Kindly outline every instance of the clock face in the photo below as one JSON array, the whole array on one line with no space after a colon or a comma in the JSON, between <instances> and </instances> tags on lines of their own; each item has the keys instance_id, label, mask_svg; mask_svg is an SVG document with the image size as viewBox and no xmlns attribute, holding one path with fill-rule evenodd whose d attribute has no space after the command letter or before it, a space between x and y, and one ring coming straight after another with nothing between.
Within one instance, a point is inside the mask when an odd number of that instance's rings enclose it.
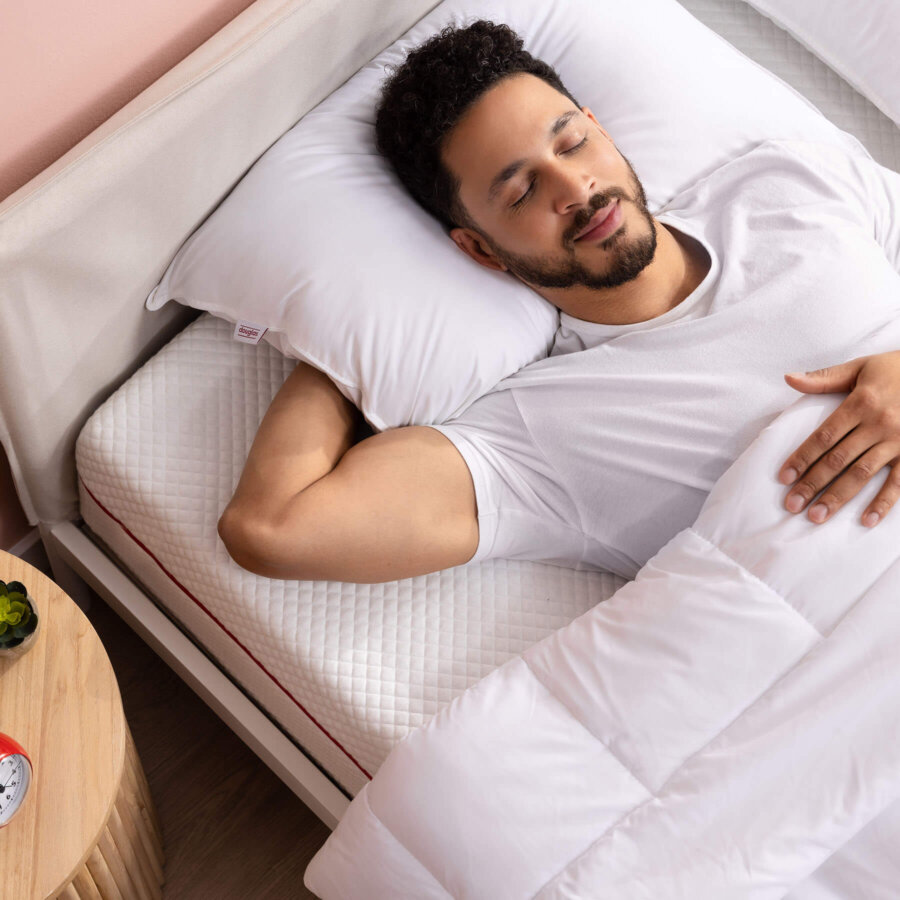
<instances>
[{"instance_id":1,"label":"clock face","mask_svg":"<svg viewBox=\"0 0 900 900\"><path fill-rule=\"evenodd\" d=\"M19 808L29 788L31 777L31 767L26 758L20 754L14 753L0 758L0 826L6 825Z\"/></svg>"}]
</instances>

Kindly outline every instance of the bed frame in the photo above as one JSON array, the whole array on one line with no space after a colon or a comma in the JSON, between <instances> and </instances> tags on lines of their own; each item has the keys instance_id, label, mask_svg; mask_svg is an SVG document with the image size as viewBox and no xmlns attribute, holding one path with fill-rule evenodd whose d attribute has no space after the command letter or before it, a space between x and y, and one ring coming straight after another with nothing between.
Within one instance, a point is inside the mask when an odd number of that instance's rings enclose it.
<instances>
[{"instance_id":1,"label":"bed frame","mask_svg":"<svg viewBox=\"0 0 900 900\"><path fill-rule=\"evenodd\" d=\"M152 313L142 305L182 242L208 215L263 152L295 122L436 5L437 0L259 0L40 175L0 204L0 359L0 440L8 455L17 491L30 523L38 526L56 581L85 605L93 588L325 823L333 828L350 799L161 609L150 596L90 535L80 522L74 454L75 439L89 416L132 373L198 314L174 303Z\"/></svg>"},{"instance_id":2,"label":"bed frame","mask_svg":"<svg viewBox=\"0 0 900 900\"><path fill-rule=\"evenodd\" d=\"M184 239L204 220L261 154L296 121L437 4L435 0L258 0L248 9L44 172L0 204L0 339L0 440L8 455L20 500L31 524L38 526L57 583L85 606L95 590L325 823L333 828L350 802L347 794L159 607L151 595L80 522L74 453L75 439L90 414L148 358L198 314L173 303L151 314L142 305Z\"/></svg>"}]
</instances>

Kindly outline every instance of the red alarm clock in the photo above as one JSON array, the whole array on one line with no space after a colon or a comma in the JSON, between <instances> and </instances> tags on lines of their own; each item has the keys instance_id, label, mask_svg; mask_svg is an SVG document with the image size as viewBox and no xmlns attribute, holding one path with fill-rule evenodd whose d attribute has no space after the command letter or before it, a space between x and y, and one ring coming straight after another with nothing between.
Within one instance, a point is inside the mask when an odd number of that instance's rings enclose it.
<instances>
[{"instance_id":1,"label":"red alarm clock","mask_svg":"<svg viewBox=\"0 0 900 900\"><path fill-rule=\"evenodd\" d=\"M0 733L0 827L6 826L22 805L32 781L32 767L30 759L20 744L6 734Z\"/></svg>"}]
</instances>

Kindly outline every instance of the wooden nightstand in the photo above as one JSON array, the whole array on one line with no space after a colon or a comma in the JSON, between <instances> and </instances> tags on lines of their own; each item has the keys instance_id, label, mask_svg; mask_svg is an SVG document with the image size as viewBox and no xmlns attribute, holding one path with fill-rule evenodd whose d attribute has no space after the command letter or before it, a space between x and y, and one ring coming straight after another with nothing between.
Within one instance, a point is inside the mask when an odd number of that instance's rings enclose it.
<instances>
[{"instance_id":1,"label":"wooden nightstand","mask_svg":"<svg viewBox=\"0 0 900 900\"><path fill-rule=\"evenodd\" d=\"M0 660L0 729L23 745L34 766L34 782L21 810L0 833L0 900L35 900L58 896L67 900L161 898L164 862L160 829L145 777L126 722L114 672L100 640L81 610L56 584L26 562L0 550L0 580L24 582L41 615L40 634L31 649L18 659Z\"/></svg>"}]
</instances>

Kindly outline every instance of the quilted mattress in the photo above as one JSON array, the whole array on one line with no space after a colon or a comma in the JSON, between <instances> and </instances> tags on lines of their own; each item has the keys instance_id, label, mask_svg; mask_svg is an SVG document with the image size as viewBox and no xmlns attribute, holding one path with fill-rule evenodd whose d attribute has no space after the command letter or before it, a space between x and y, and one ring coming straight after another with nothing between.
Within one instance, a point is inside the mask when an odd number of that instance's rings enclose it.
<instances>
[{"instance_id":1,"label":"quilted mattress","mask_svg":"<svg viewBox=\"0 0 900 900\"><path fill-rule=\"evenodd\" d=\"M144 365L90 417L77 440L76 453L82 514L89 528L168 611L348 793L355 794L375 772L395 743L479 679L608 597L625 582L616 576L528 562L493 560L385 584L269 580L246 572L230 559L216 533L217 520L234 489L258 426L272 398L295 364L266 343L254 346L232 341L232 326L204 313Z\"/></svg>"}]
</instances>

